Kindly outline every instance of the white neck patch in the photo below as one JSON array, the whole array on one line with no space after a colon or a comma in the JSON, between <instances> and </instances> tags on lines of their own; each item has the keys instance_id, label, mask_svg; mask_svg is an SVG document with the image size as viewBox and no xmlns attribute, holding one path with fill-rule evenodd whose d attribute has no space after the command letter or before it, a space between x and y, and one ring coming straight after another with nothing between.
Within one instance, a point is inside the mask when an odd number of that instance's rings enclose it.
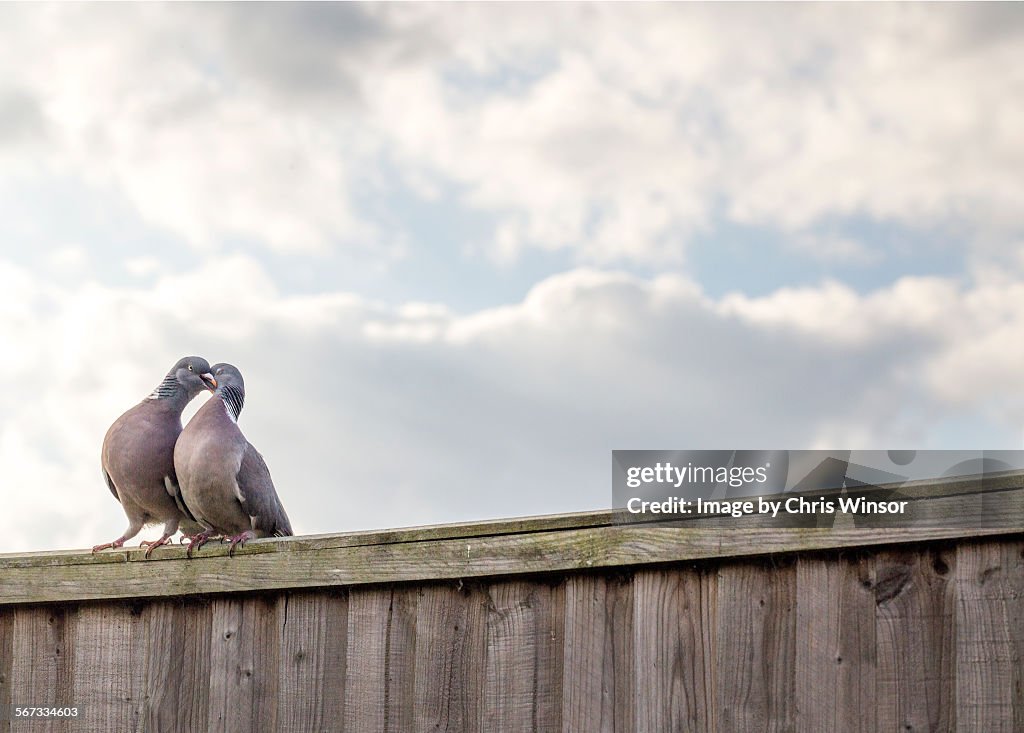
<instances>
[{"instance_id":1,"label":"white neck patch","mask_svg":"<svg viewBox=\"0 0 1024 733\"><path fill-rule=\"evenodd\" d=\"M222 399L221 402L229 419L234 423L237 423L237 417L231 407L228 401Z\"/></svg>"}]
</instances>

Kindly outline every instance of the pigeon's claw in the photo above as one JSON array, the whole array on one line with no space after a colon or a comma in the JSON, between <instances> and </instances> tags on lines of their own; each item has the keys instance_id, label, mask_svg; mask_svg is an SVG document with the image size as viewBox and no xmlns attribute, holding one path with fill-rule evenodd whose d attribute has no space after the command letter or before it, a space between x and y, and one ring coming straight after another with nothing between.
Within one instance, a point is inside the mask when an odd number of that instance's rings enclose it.
<instances>
[{"instance_id":1,"label":"pigeon's claw","mask_svg":"<svg viewBox=\"0 0 1024 733\"><path fill-rule=\"evenodd\" d=\"M144 540L140 542L140 547L148 547L145 556L148 560L149 559L153 550L157 547L170 544L171 542L170 535L163 535L160 539L153 541L148 541Z\"/></svg>"},{"instance_id":2,"label":"pigeon's claw","mask_svg":"<svg viewBox=\"0 0 1024 733\"><path fill-rule=\"evenodd\" d=\"M92 553L107 549L117 549L123 546L126 539L122 537L110 542L94 546L92 549Z\"/></svg>"},{"instance_id":3,"label":"pigeon's claw","mask_svg":"<svg viewBox=\"0 0 1024 733\"><path fill-rule=\"evenodd\" d=\"M193 551L199 550L215 533L209 531L205 531L189 537L190 541L187 550L187 556L191 559Z\"/></svg>"},{"instance_id":4,"label":"pigeon's claw","mask_svg":"<svg viewBox=\"0 0 1024 733\"><path fill-rule=\"evenodd\" d=\"M247 540L255 538L255 534L252 530L248 530L240 534L230 538L230 544L228 554L232 557L236 546L242 545Z\"/></svg>"}]
</instances>

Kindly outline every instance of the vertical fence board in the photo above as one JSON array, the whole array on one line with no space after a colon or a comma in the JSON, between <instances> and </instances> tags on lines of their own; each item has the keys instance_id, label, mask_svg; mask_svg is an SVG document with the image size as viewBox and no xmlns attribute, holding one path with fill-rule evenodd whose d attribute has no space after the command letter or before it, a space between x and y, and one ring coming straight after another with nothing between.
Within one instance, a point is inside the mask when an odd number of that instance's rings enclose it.
<instances>
[{"instance_id":1,"label":"vertical fence board","mask_svg":"<svg viewBox=\"0 0 1024 733\"><path fill-rule=\"evenodd\" d=\"M415 636L415 590L381 588L353 591L349 599L347 666L345 705L346 731L370 731L374 733L410 730L412 713Z\"/></svg>"},{"instance_id":2,"label":"vertical fence board","mask_svg":"<svg viewBox=\"0 0 1024 733\"><path fill-rule=\"evenodd\" d=\"M11 689L12 681L11 677L13 661L14 617L14 609L9 608L5 609L0 608L0 709L11 704ZM0 733L9 733L11 725L9 720L0 719Z\"/></svg>"},{"instance_id":3,"label":"vertical fence board","mask_svg":"<svg viewBox=\"0 0 1024 733\"><path fill-rule=\"evenodd\" d=\"M146 628L141 616L141 606L118 603L84 605L74 618L73 650L70 655L74 685L74 703L83 706L83 711L72 727L88 730L134 731L142 728L146 683ZM103 674L96 674L96 670L103 670Z\"/></svg>"},{"instance_id":4,"label":"vertical fence board","mask_svg":"<svg viewBox=\"0 0 1024 733\"><path fill-rule=\"evenodd\" d=\"M632 583L595 575L569 577L565 589L565 629L562 730L566 732L583 730L605 733L634 730L633 709L635 682L633 647L633 604Z\"/></svg>"},{"instance_id":5,"label":"vertical fence board","mask_svg":"<svg viewBox=\"0 0 1024 733\"><path fill-rule=\"evenodd\" d=\"M1012 576L1014 561L1013 553L997 545L967 544L958 548L955 578L957 587L956 628L956 726L959 731L1011 732L1015 730L1013 710L1015 675L1022 662L1013 642L1014 607L1015 603ZM1017 629L1024 621L1017 613Z\"/></svg>"},{"instance_id":6,"label":"vertical fence board","mask_svg":"<svg viewBox=\"0 0 1024 733\"><path fill-rule=\"evenodd\" d=\"M796 655L796 690L797 730L810 733L829 730L867 733L876 730L876 720L872 714L875 704L876 637L874 596L870 589L869 564L864 559L810 557L797 560Z\"/></svg>"},{"instance_id":7,"label":"vertical fence board","mask_svg":"<svg viewBox=\"0 0 1024 733\"><path fill-rule=\"evenodd\" d=\"M387 622L387 639L385 666L385 733L408 733L412 728L415 682L416 621L417 589L411 586L401 586L393 589L391 606Z\"/></svg>"},{"instance_id":8,"label":"vertical fence board","mask_svg":"<svg viewBox=\"0 0 1024 733\"><path fill-rule=\"evenodd\" d=\"M702 612L704 589L700 573L671 570L640 571L635 575L633 587L635 615L636 727L637 731L711 731L712 690L708 688L709 660L713 652L713 643L707 629L708 618Z\"/></svg>"},{"instance_id":9,"label":"vertical fence board","mask_svg":"<svg viewBox=\"0 0 1024 733\"><path fill-rule=\"evenodd\" d=\"M1003 549L1009 574L1007 581L1010 590L1008 619L1010 624L1010 635L1013 652L1013 683L1010 691L1013 710L1013 731L1024 731L1024 542L1004 544Z\"/></svg>"},{"instance_id":10,"label":"vertical fence board","mask_svg":"<svg viewBox=\"0 0 1024 733\"><path fill-rule=\"evenodd\" d=\"M552 587L543 582L505 581L490 586L490 607L487 620L486 675L484 695L483 730L513 733L520 731L558 731L561 727L562 641L564 604L564 586Z\"/></svg>"},{"instance_id":11,"label":"vertical fence board","mask_svg":"<svg viewBox=\"0 0 1024 733\"><path fill-rule=\"evenodd\" d=\"M636 661L634 652L636 627L635 619L634 584L633 576L606 578L606 615L605 634L606 664L605 683L612 686L611 695L613 730L617 732L631 731L635 722L635 707L637 694Z\"/></svg>"},{"instance_id":12,"label":"vertical fence board","mask_svg":"<svg viewBox=\"0 0 1024 733\"><path fill-rule=\"evenodd\" d=\"M417 603L414 710L413 731L479 730L480 710L479 701L483 691L483 660L485 648L485 625L483 593L477 587L461 590L451 586L430 585L420 589Z\"/></svg>"},{"instance_id":13,"label":"vertical fence board","mask_svg":"<svg viewBox=\"0 0 1024 733\"><path fill-rule=\"evenodd\" d=\"M209 720L210 732L217 733L239 730L252 725L252 711L253 701L251 675L243 679L244 652L240 647L246 641L242 638L244 627L242 618L244 599L236 598L215 599L212 603L212 623L211 627L209 696L210 704ZM249 726L243 725L243 715L248 718L244 720Z\"/></svg>"},{"instance_id":14,"label":"vertical fence board","mask_svg":"<svg viewBox=\"0 0 1024 733\"><path fill-rule=\"evenodd\" d=\"M288 595L285 599L280 667L280 697L278 715L278 730L288 732L339 731L344 716L347 634L347 595L302 592Z\"/></svg>"},{"instance_id":15,"label":"vertical fence board","mask_svg":"<svg viewBox=\"0 0 1024 733\"><path fill-rule=\"evenodd\" d=\"M344 731L348 733L379 733L385 729L385 700L387 649L387 626L381 621L388 618L391 605L391 589L372 589L354 590L349 597L347 633Z\"/></svg>"},{"instance_id":16,"label":"vertical fence board","mask_svg":"<svg viewBox=\"0 0 1024 733\"><path fill-rule=\"evenodd\" d=\"M212 626L210 660L210 729L229 733L274 730L276 726L280 637L280 624L278 620L278 606L284 602L259 596L237 599L217 599L212 602Z\"/></svg>"},{"instance_id":17,"label":"vertical fence board","mask_svg":"<svg viewBox=\"0 0 1024 733\"><path fill-rule=\"evenodd\" d=\"M71 653L72 627L75 611L68 607L41 606L29 608L19 607L14 610L13 656L11 674L11 703L18 705L70 705L75 704ZM65 721L52 719L27 722L12 722L12 731L26 730L46 732L72 730Z\"/></svg>"},{"instance_id":18,"label":"vertical fence board","mask_svg":"<svg viewBox=\"0 0 1024 733\"><path fill-rule=\"evenodd\" d=\"M585 575L571 578L566 582L566 609L563 684L564 695L563 710L563 731L586 730L601 733L614 730L614 718L610 699L613 688L606 683L606 607L607 589L604 577Z\"/></svg>"},{"instance_id":19,"label":"vertical fence board","mask_svg":"<svg viewBox=\"0 0 1024 733\"><path fill-rule=\"evenodd\" d=\"M563 675L564 665L565 580L561 578L549 586L542 580L539 610L535 617L538 632L535 637L537 645L536 658L538 666L537 679L537 694L535 704L534 730L560 733L562 726Z\"/></svg>"},{"instance_id":20,"label":"vertical fence board","mask_svg":"<svg viewBox=\"0 0 1024 733\"><path fill-rule=\"evenodd\" d=\"M928 553L894 550L879 552L874 559L875 569L872 587L875 597L878 659L877 682L878 730L924 731L951 730L955 724L953 703L955 699L954 609L952 589L948 588L949 563L956 560L951 553L946 560Z\"/></svg>"},{"instance_id":21,"label":"vertical fence board","mask_svg":"<svg viewBox=\"0 0 1024 733\"><path fill-rule=\"evenodd\" d=\"M738 563L724 566L718 576L716 680L718 723L723 731L790 731L795 729L795 691L796 617L796 570L794 565L779 566L756 563Z\"/></svg>"},{"instance_id":22,"label":"vertical fence board","mask_svg":"<svg viewBox=\"0 0 1024 733\"><path fill-rule=\"evenodd\" d=\"M148 700L145 730L163 733L186 733L199 730L209 730L211 640L213 619L211 603L204 601L157 601L150 604L144 611L148 635L148 652L145 659Z\"/></svg>"}]
</instances>

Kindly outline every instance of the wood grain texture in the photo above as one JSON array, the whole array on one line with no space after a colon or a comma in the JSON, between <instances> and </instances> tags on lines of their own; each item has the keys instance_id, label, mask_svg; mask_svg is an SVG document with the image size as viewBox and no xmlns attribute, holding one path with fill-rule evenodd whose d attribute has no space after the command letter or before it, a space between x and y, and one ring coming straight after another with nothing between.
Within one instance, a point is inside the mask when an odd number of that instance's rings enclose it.
<instances>
[{"instance_id":1,"label":"wood grain texture","mask_svg":"<svg viewBox=\"0 0 1024 733\"><path fill-rule=\"evenodd\" d=\"M1013 682L1009 693L1013 712L1013 730L1018 731L1024 730L1024 542L1011 544L1007 543L1002 546L1006 561L1005 566L1007 574L1006 583L1010 591L1007 601L1009 606L1007 615L1010 626L1010 638L1013 651Z\"/></svg>"},{"instance_id":2,"label":"wood grain texture","mask_svg":"<svg viewBox=\"0 0 1024 733\"><path fill-rule=\"evenodd\" d=\"M1019 695L1024 659L1021 641L1024 636L1024 585L1021 578L1021 555L1018 546L969 543L957 548L955 579L957 590L956 615L956 727L958 731L989 731L996 733L1022 730Z\"/></svg>"},{"instance_id":3,"label":"wood grain texture","mask_svg":"<svg viewBox=\"0 0 1024 733\"><path fill-rule=\"evenodd\" d=\"M29 608L16 608L14 617L13 660L11 674L11 698L14 705L70 705L74 703L74 678L72 674L73 628L75 609L50 606L40 606ZM12 721L12 731L26 730L53 732L74 730L67 721L51 719L25 722Z\"/></svg>"},{"instance_id":4,"label":"wood grain texture","mask_svg":"<svg viewBox=\"0 0 1024 733\"><path fill-rule=\"evenodd\" d=\"M717 697L717 726L721 731L790 731L795 728L796 710L794 702L796 690L796 567L792 564L735 563L725 566L718 574L715 627L717 632L714 677L714 687Z\"/></svg>"},{"instance_id":5,"label":"wood grain texture","mask_svg":"<svg viewBox=\"0 0 1024 733\"><path fill-rule=\"evenodd\" d=\"M385 730L386 689L385 680L388 674L386 667L388 657L386 620L391 611L392 591L388 588L373 588L351 593L349 599L347 635L348 639L347 649L344 726L346 733L378 732Z\"/></svg>"},{"instance_id":6,"label":"wood grain texture","mask_svg":"<svg viewBox=\"0 0 1024 733\"><path fill-rule=\"evenodd\" d=\"M412 729L416 640L416 623L417 589L409 586L403 586L392 590L392 600L386 620L385 691L384 709L385 715L384 733L405 733Z\"/></svg>"},{"instance_id":7,"label":"wood grain texture","mask_svg":"<svg viewBox=\"0 0 1024 733\"><path fill-rule=\"evenodd\" d=\"M485 682L484 670L487 597L482 588L476 585L462 587L432 584L418 591L416 626L414 713L412 731L439 731L480 730L482 712L481 703Z\"/></svg>"},{"instance_id":8,"label":"wood grain texture","mask_svg":"<svg viewBox=\"0 0 1024 733\"><path fill-rule=\"evenodd\" d=\"M636 694L635 699L636 731L714 731L715 722L713 672L715 649L714 617L709 616L714 606L715 587L699 572L684 573L658 570L638 572L633 583L635 627L634 660Z\"/></svg>"},{"instance_id":9,"label":"wood grain texture","mask_svg":"<svg viewBox=\"0 0 1024 733\"><path fill-rule=\"evenodd\" d=\"M904 551L884 551L875 556L872 589L875 595L877 648L876 706L878 730L924 731L951 730L955 725L954 702L956 698L954 640L955 626L954 590L949 582L952 554L940 559L930 553L915 553Z\"/></svg>"},{"instance_id":10,"label":"wood grain texture","mask_svg":"<svg viewBox=\"0 0 1024 733\"><path fill-rule=\"evenodd\" d=\"M212 603L212 629L210 651L210 698L209 730L227 733L276 730L278 691L278 678L281 625L277 617L284 598L260 597L245 598L217 598Z\"/></svg>"},{"instance_id":11,"label":"wood grain texture","mask_svg":"<svg viewBox=\"0 0 1024 733\"><path fill-rule=\"evenodd\" d=\"M566 582L565 599L562 730L566 732L584 730L605 733L634 730L634 704L636 685L634 646L634 630L633 577L624 576L606 577L588 574L570 577Z\"/></svg>"},{"instance_id":12,"label":"wood grain texture","mask_svg":"<svg viewBox=\"0 0 1024 733\"><path fill-rule=\"evenodd\" d=\"M796 687L797 731L816 733L820 731L843 731L869 733L876 730L873 712L876 704L875 691L876 646L875 627L875 598L870 589L870 563L866 558L854 556L827 558L816 556L800 558L797 562L796 653Z\"/></svg>"},{"instance_id":13,"label":"wood grain texture","mask_svg":"<svg viewBox=\"0 0 1024 733\"><path fill-rule=\"evenodd\" d=\"M147 626L148 641L145 653L145 662L148 702L145 713L145 730L178 733L209 729L210 662L213 627L212 605L205 600L150 602L142 614Z\"/></svg>"},{"instance_id":14,"label":"wood grain texture","mask_svg":"<svg viewBox=\"0 0 1024 733\"><path fill-rule=\"evenodd\" d=\"M70 700L83 707L83 712L71 727L88 730L108 730L135 731L141 729L145 709L147 631L140 607L121 603L108 604L89 604L81 607L73 620L73 645L69 654L73 684ZM95 674L95 670L103 670L103 674Z\"/></svg>"},{"instance_id":15,"label":"wood grain texture","mask_svg":"<svg viewBox=\"0 0 1024 733\"><path fill-rule=\"evenodd\" d=\"M345 698L345 731L407 731L411 728L415 642L415 590L409 589L371 588L352 592L349 597L347 667Z\"/></svg>"},{"instance_id":16,"label":"wood grain texture","mask_svg":"<svg viewBox=\"0 0 1024 733\"><path fill-rule=\"evenodd\" d=\"M86 706L80 721L0 722L0 730L291 731L725 731L1024 730L1024 537L1015 535L909 545L689 562L462 581L448 580L196 597L0 607L0 703ZM424 540L421 553L437 540Z\"/></svg>"},{"instance_id":17,"label":"wood grain texture","mask_svg":"<svg viewBox=\"0 0 1024 733\"><path fill-rule=\"evenodd\" d=\"M543 573L707 559L894 544L961 537L965 531L940 527L894 530L864 529L681 529L673 527L613 526L512 534L478 538L308 549L290 544L290 538L262 541L260 548L247 545L232 559L220 548L188 561L179 548L154 553L154 560L144 561L140 552L9 557L0 562L0 605L73 600L205 595L230 592L289 589ZM975 536L998 536L1008 534L1003 529L976 531Z\"/></svg>"},{"instance_id":18,"label":"wood grain texture","mask_svg":"<svg viewBox=\"0 0 1024 733\"><path fill-rule=\"evenodd\" d=\"M764 516L749 516L708 524L708 517L683 518L668 526L649 517L637 520L621 512L595 512L356 533L256 540L246 544L230 559L226 546L207 545L195 559L187 560L184 547L159 547L150 561L138 547L98 553L83 551L0 555L0 605L122 598L145 598L483 577L644 565L648 564L973 537L1018 534L1024 523L1024 473L980 479L970 477L908 484L899 487L921 517L919 527L766 528Z\"/></svg>"},{"instance_id":19,"label":"wood grain texture","mask_svg":"<svg viewBox=\"0 0 1024 733\"><path fill-rule=\"evenodd\" d=\"M489 610L487 618L485 684L483 695L483 730L513 733L520 731L561 731L563 629L564 625L564 586L516 581L494 583L489 590Z\"/></svg>"},{"instance_id":20,"label":"wood grain texture","mask_svg":"<svg viewBox=\"0 0 1024 733\"><path fill-rule=\"evenodd\" d=\"M344 709L348 632L348 594L293 593L285 597L280 661L278 730L300 732L339 731L344 718Z\"/></svg>"},{"instance_id":21,"label":"wood grain texture","mask_svg":"<svg viewBox=\"0 0 1024 733\"><path fill-rule=\"evenodd\" d=\"M13 663L14 628L14 618L15 612L13 608L0 609L0 710L11 704L12 669ZM0 716L0 733L7 733L10 729L10 721Z\"/></svg>"}]
</instances>

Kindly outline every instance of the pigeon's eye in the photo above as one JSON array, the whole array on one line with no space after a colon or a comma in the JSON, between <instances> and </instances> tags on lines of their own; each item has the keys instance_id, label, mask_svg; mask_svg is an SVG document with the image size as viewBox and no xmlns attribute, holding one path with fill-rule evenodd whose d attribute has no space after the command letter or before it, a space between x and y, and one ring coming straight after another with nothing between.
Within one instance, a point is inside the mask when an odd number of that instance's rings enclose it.
<instances>
[{"instance_id":1,"label":"pigeon's eye","mask_svg":"<svg viewBox=\"0 0 1024 733\"><path fill-rule=\"evenodd\" d=\"M188 370L191 371L193 371L193 367L190 363L188 366Z\"/></svg>"}]
</instances>

